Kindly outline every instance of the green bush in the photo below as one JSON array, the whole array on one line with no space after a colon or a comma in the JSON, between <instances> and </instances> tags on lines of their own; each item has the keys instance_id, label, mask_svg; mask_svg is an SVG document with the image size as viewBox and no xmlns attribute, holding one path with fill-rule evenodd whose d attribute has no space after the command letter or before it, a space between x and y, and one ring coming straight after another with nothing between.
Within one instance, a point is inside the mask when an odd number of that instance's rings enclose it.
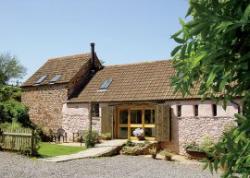
<instances>
[{"instance_id":1,"label":"green bush","mask_svg":"<svg viewBox=\"0 0 250 178\"><path fill-rule=\"evenodd\" d=\"M200 144L195 143L197 142L192 142L185 145L185 149L188 151L207 152L205 153L211 152L215 144L209 136L204 136Z\"/></svg>"},{"instance_id":2,"label":"green bush","mask_svg":"<svg viewBox=\"0 0 250 178\"><path fill-rule=\"evenodd\" d=\"M238 126L230 130L225 131L219 142L214 145L211 150L208 154L209 156L204 167L205 168L209 168L211 172L215 171L216 172L220 169L224 171L222 177L239 177L248 178L250 174L250 128L250 119L241 115L237 114L236 113L237 121Z\"/></svg>"},{"instance_id":3,"label":"green bush","mask_svg":"<svg viewBox=\"0 0 250 178\"><path fill-rule=\"evenodd\" d=\"M188 151L193 151L202 152L204 151L200 148L199 144L196 143L196 142L193 142L189 143L185 145L185 149Z\"/></svg>"},{"instance_id":4,"label":"green bush","mask_svg":"<svg viewBox=\"0 0 250 178\"><path fill-rule=\"evenodd\" d=\"M10 129L15 130L21 128L23 128L21 124L19 122L15 121L11 122L13 123L5 122L1 124L0 125L0 129Z\"/></svg>"},{"instance_id":5,"label":"green bush","mask_svg":"<svg viewBox=\"0 0 250 178\"><path fill-rule=\"evenodd\" d=\"M102 133L100 136L101 139L104 140L111 140L112 135L111 134L110 132L106 133Z\"/></svg>"},{"instance_id":6,"label":"green bush","mask_svg":"<svg viewBox=\"0 0 250 178\"><path fill-rule=\"evenodd\" d=\"M136 144L130 140L128 140L125 145L126 146L135 146Z\"/></svg>"},{"instance_id":7,"label":"green bush","mask_svg":"<svg viewBox=\"0 0 250 178\"><path fill-rule=\"evenodd\" d=\"M21 89L18 87L4 85L0 85L0 123L8 122L12 122L14 120L18 121L20 123L25 127L28 127L32 125L29 119L28 113L28 109L20 102L21 94Z\"/></svg>"},{"instance_id":8,"label":"green bush","mask_svg":"<svg viewBox=\"0 0 250 178\"><path fill-rule=\"evenodd\" d=\"M149 153L152 155L156 155L157 153L157 148L155 147L153 147L149 149Z\"/></svg>"},{"instance_id":9,"label":"green bush","mask_svg":"<svg viewBox=\"0 0 250 178\"><path fill-rule=\"evenodd\" d=\"M94 131L90 132L92 133L88 132L84 135L84 139L86 148L91 148L95 146L95 144L99 142L99 135L97 131Z\"/></svg>"},{"instance_id":10,"label":"green bush","mask_svg":"<svg viewBox=\"0 0 250 178\"><path fill-rule=\"evenodd\" d=\"M164 156L164 159L168 161L172 161L172 156L173 158L174 153L172 153L166 149L165 149L161 151L160 154L160 155Z\"/></svg>"},{"instance_id":11,"label":"green bush","mask_svg":"<svg viewBox=\"0 0 250 178\"><path fill-rule=\"evenodd\" d=\"M200 146L199 146L201 150L203 150L205 152L211 152L215 144L211 138L209 136L205 136L200 144Z\"/></svg>"}]
</instances>

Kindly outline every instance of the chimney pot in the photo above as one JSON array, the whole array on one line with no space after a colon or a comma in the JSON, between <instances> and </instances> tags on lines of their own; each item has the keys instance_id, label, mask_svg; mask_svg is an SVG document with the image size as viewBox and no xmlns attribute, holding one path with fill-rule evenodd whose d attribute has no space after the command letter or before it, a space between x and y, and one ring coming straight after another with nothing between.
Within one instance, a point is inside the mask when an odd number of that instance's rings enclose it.
<instances>
[{"instance_id":1,"label":"chimney pot","mask_svg":"<svg viewBox=\"0 0 250 178\"><path fill-rule=\"evenodd\" d=\"M95 43L91 42L93 43L90 43L91 49L91 53L94 54L95 50Z\"/></svg>"},{"instance_id":2,"label":"chimney pot","mask_svg":"<svg viewBox=\"0 0 250 178\"><path fill-rule=\"evenodd\" d=\"M91 42L93 43L90 43L91 49L91 60L93 65L94 65L95 57L95 43Z\"/></svg>"}]
</instances>

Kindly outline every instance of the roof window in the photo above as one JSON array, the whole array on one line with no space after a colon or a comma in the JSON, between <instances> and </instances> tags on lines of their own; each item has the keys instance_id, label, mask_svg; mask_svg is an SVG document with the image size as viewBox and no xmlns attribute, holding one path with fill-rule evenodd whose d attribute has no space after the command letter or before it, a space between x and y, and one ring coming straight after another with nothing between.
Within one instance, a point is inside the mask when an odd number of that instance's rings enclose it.
<instances>
[{"instance_id":1,"label":"roof window","mask_svg":"<svg viewBox=\"0 0 250 178\"><path fill-rule=\"evenodd\" d=\"M35 83L36 85L37 83L37 85L41 83L46 79L47 75L44 75L40 77Z\"/></svg>"},{"instance_id":2,"label":"roof window","mask_svg":"<svg viewBox=\"0 0 250 178\"><path fill-rule=\"evenodd\" d=\"M61 77L61 75L56 75L48 82L52 84L59 80Z\"/></svg>"},{"instance_id":3,"label":"roof window","mask_svg":"<svg viewBox=\"0 0 250 178\"><path fill-rule=\"evenodd\" d=\"M101 87L100 85L100 90L107 90L110 85L112 82L112 78L110 78L102 82Z\"/></svg>"}]
</instances>

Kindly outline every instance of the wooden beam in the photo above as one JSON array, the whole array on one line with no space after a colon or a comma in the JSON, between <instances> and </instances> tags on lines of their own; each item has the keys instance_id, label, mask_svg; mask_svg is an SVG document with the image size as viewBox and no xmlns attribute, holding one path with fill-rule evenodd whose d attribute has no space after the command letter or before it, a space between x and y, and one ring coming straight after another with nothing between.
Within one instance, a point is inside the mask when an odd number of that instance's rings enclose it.
<instances>
[{"instance_id":1,"label":"wooden beam","mask_svg":"<svg viewBox=\"0 0 250 178\"><path fill-rule=\"evenodd\" d=\"M89 116L88 114L89 118L88 117L89 120L89 133L91 138L92 130L92 104L93 103L89 102L89 107L88 105L89 111Z\"/></svg>"}]
</instances>

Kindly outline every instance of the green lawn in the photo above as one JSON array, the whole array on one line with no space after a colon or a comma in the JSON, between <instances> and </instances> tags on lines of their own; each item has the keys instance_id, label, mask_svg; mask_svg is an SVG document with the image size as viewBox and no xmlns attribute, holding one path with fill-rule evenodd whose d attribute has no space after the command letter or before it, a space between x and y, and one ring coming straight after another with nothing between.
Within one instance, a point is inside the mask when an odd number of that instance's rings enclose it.
<instances>
[{"instance_id":1,"label":"green lawn","mask_svg":"<svg viewBox=\"0 0 250 178\"><path fill-rule=\"evenodd\" d=\"M43 142L40 143L40 147L38 151L38 152L41 157L50 157L62 155L67 155L79 152L85 150L85 147L66 146L57 144L54 144Z\"/></svg>"}]
</instances>

